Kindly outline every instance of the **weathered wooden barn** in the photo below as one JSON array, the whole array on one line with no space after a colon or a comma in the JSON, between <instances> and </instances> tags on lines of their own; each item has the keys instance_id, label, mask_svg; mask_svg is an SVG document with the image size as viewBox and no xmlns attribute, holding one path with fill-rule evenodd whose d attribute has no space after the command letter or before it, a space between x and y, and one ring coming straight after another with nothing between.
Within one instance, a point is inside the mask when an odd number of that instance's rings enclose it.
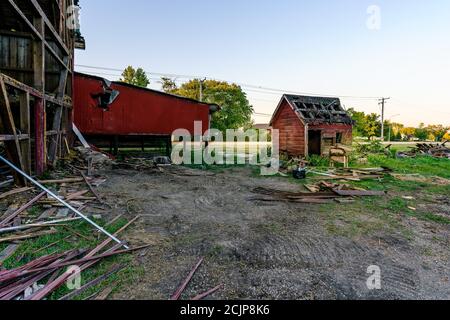
<instances>
[{"instance_id":1,"label":"weathered wooden barn","mask_svg":"<svg viewBox=\"0 0 450 320\"><path fill-rule=\"evenodd\" d=\"M339 98L332 98L314 97L294 95L283 95L281 100L273 116L270 124L274 130L279 130L280 140L280 152L293 156L326 155L330 147L340 144L352 144L352 134L353 122L351 118L342 106Z\"/></svg>"},{"instance_id":2,"label":"weathered wooden barn","mask_svg":"<svg viewBox=\"0 0 450 320\"><path fill-rule=\"evenodd\" d=\"M169 154L172 141L172 133L178 129L186 129L194 137L194 121L202 122L202 134L209 129L212 114L219 110L219 106L200 102L195 100L136 86L121 82L111 82L100 77L75 72L74 91L74 123L90 143L103 148L110 148L112 152L116 154L120 148L142 148L142 152L148 149L159 149L160 154Z\"/></svg>"},{"instance_id":3,"label":"weathered wooden barn","mask_svg":"<svg viewBox=\"0 0 450 320\"><path fill-rule=\"evenodd\" d=\"M80 35L77 20L78 0L1 0L0 5L0 140L4 145L7 156L25 172L38 175L44 172L48 164L54 164L56 160L67 152L67 137L71 130L72 108L72 86L74 47L84 48L84 40Z\"/></svg>"}]
</instances>

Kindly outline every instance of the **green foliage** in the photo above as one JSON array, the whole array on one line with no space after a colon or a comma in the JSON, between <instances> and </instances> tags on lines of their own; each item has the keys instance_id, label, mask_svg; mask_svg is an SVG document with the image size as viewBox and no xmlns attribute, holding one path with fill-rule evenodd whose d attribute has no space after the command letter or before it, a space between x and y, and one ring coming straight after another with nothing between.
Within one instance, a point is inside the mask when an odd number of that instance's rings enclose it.
<instances>
[{"instance_id":1,"label":"green foliage","mask_svg":"<svg viewBox=\"0 0 450 320\"><path fill-rule=\"evenodd\" d=\"M359 112L352 108L347 111L355 122L354 129L354 136L360 136L370 138L377 136L381 134L381 127L380 116L374 113L366 115L364 112Z\"/></svg>"},{"instance_id":2,"label":"green foliage","mask_svg":"<svg viewBox=\"0 0 450 320\"><path fill-rule=\"evenodd\" d=\"M122 79L121 77L120 81L130 84L145 88L147 88L150 83L150 82L145 72L142 68L135 69L131 66L128 66L124 71L122 74Z\"/></svg>"},{"instance_id":3,"label":"green foliage","mask_svg":"<svg viewBox=\"0 0 450 320\"><path fill-rule=\"evenodd\" d=\"M178 88L174 81L167 78L162 78L162 87L165 92L174 94L193 99L200 100L200 92L202 92L203 102L220 105L221 110L213 115L211 127L223 131L227 129L237 129L241 128L248 129L253 125L251 118L254 110L250 104L245 93L240 86L221 81L211 80L206 80L201 83L199 79L195 79L183 84Z\"/></svg>"},{"instance_id":4,"label":"green foliage","mask_svg":"<svg viewBox=\"0 0 450 320\"><path fill-rule=\"evenodd\" d=\"M418 128L410 127L406 127L402 124L385 121L384 137L389 137L389 131L391 134L391 140L396 141L409 140L416 138L423 141L428 140L439 142L450 138L450 132L449 134L450 127L446 127L442 125L431 125L427 126L422 123ZM376 114L367 114L357 111L352 108L347 111L355 122L353 133L355 137L363 137L370 138L378 136L381 136L381 123L380 116Z\"/></svg>"},{"instance_id":5,"label":"green foliage","mask_svg":"<svg viewBox=\"0 0 450 320\"><path fill-rule=\"evenodd\" d=\"M174 93L177 88L176 82L172 80L172 79L164 77L161 78L162 89L164 92L169 93Z\"/></svg>"},{"instance_id":6,"label":"green foliage","mask_svg":"<svg viewBox=\"0 0 450 320\"><path fill-rule=\"evenodd\" d=\"M330 163L329 158L324 157L316 155L311 155L308 157L309 165L309 166L314 167L329 167Z\"/></svg>"},{"instance_id":7,"label":"green foliage","mask_svg":"<svg viewBox=\"0 0 450 320\"><path fill-rule=\"evenodd\" d=\"M386 150L384 145L379 140L376 140L372 141L367 144L357 144L355 148L355 152L358 154L362 155L373 154L381 154L385 153Z\"/></svg>"}]
</instances>

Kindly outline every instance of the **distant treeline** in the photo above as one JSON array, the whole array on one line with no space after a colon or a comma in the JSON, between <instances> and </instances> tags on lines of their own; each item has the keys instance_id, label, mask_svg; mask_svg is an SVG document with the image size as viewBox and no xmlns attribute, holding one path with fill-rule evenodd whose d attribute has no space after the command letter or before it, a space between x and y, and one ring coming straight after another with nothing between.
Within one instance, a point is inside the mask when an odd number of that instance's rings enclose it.
<instances>
[{"instance_id":1,"label":"distant treeline","mask_svg":"<svg viewBox=\"0 0 450 320\"><path fill-rule=\"evenodd\" d=\"M408 127L402 124L389 121L385 121L384 135L387 141L401 141L422 140L435 141L439 142L445 140L450 140L450 127L446 127L442 125L426 125L422 123L419 127ZM351 109L347 110L355 122L354 131L354 136L361 137L365 137L371 139L375 137L380 137L382 128L381 123L381 116L374 113L368 114Z\"/></svg>"}]
</instances>

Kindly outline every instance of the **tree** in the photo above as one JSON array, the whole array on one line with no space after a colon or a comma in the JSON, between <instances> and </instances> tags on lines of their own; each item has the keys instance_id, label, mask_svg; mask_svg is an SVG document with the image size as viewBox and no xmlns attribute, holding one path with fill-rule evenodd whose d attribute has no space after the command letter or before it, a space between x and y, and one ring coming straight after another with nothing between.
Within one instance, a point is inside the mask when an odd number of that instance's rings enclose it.
<instances>
[{"instance_id":1,"label":"tree","mask_svg":"<svg viewBox=\"0 0 450 320\"><path fill-rule=\"evenodd\" d=\"M201 83L199 79L195 79L187 82L177 87L173 80L162 78L162 87L165 92L175 94L200 101L200 91L203 91L203 102L220 105L221 110L213 115L211 127L223 131L229 129L249 128L253 125L252 120L253 108L250 104L245 93L240 86L221 81L211 80L206 80Z\"/></svg>"},{"instance_id":2,"label":"tree","mask_svg":"<svg viewBox=\"0 0 450 320\"><path fill-rule=\"evenodd\" d=\"M443 140L445 140L450 141L450 128L449 131L444 135Z\"/></svg>"},{"instance_id":3,"label":"tree","mask_svg":"<svg viewBox=\"0 0 450 320\"><path fill-rule=\"evenodd\" d=\"M415 134L414 132L415 137L422 141L424 141L428 139L429 133L424 123L421 123L418 128L415 129Z\"/></svg>"},{"instance_id":4,"label":"tree","mask_svg":"<svg viewBox=\"0 0 450 320\"><path fill-rule=\"evenodd\" d=\"M360 136L370 138L381 135L381 129L380 116L374 113L366 115L364 112L359 112L352 108L347 111L351 117L355 122L354 129L354 136Z\"/></svg>"},{"instance_id":5,"label":"tree","mask_svg":"<svg viewBox=\"0 0 450 320\"><path fill-rule=\"evenodd\" d=\"M352 108L351 107L348 111L350 117L354 120L355 124L353 127L353 134L355 137L360 136L366 137L366 129L365 131L366 123L366 116L364 112L359 112Z\"/></svg>"},{"instance_id":6,"label":"tree","mask_svg":"<svg viewBox=\"0 0 450 320\"><path fill-rule=\"evenodd\" d=\"M374 137L382 135L381 134L381 129L380 116L374 113L373 113L366 116L366 133L368 138L370 139Z\"/></svg>"},{"instance_id":7,"label":"tree","mask_svg":"<svg viewBox=\"0 0 450 320\"><path fill-rule=\"evenodd\" d=\"M170 79L171 78L162 77L161 79L162 89L164 92L169 93L174 93L174 92L177 88L177 86L174 80Z\"/></svg>"},{"instance_id":8,"label":"tree","mask_svg":"<svg viewBox=\"0 0 450 320\"><path fill-rule=\"evenodd\" d=\"M136 71L132 66L128 66L124 71L122 74L122 79L121 77L120 81L130 84L145 88L147 88L150 83L145 71L141 68L138 68Z\"/></svg>"}]
</instances>

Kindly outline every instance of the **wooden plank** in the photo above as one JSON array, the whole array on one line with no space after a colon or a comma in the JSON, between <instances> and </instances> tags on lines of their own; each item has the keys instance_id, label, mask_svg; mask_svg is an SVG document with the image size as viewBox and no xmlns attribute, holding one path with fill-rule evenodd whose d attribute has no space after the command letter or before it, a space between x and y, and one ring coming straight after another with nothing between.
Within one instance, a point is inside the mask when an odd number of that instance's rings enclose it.
<instances>
[{"instance_id":1,"label":"wooden plank","mask_svg":"<svg viewBox=\"0 0 450 320\"><path fill-rule=\"evenodd\" d=\"M8 95L4 81L0 77L0 114L2 122L3 129L5 133L10 134L14 136L14 141L9 141L5 142L7 148L7 152L9 157L19 168L24 169L21 153L20 145L15 126L14 120L10 106ZM16 179L19 183L23 185L25 183L24 179L15 174Z\"/></svg>"},{"instance_id":2,"label":"wooden plank","mask_svg":"<svg viewBox=\"0 0 450 320\"><path fill-rule=\"evenodd\" d=\"M87 176L82 172L80 170L80 173L82 176L85 182L89 188L91 192L95 195L96 199L102 204L104 204L104 202L101 198L100 196L93 187L88 180Z\"/></svg>"},{"instance_id":3,"label":"wooden plank","mask_svg":"<svg viewBox=\"0 0 450 320\"><path fill-rule=\"evenodd\" d=\"M46 192L43 192L41 193L30 201L21 207L16 211L12 214L2 221L0 221L0 227L4 227L5 226L12 221L18 216L32 206L43 197L46 195Z\"/></svg>"},{"instance_id":4,"label":"wooden plank","mask_svg":"<svg viewBox=\"0 0 450 320\"><path fill-rule=\"evenodd\" d=\"M18 189L12 190L2 194L0 194L0 200L8 197L12 195L13 195L21 193L32 190L34 188L30 187L23 187Z\"/></svg>"},{"instance_id":5,"label":"wooden plank","mask_svg":"<svg viewBox=\"0 0 450 320\"><path fill-rule=\"evenodd\" d=\"M0 229L0 234L8 233L25 230L29 229L40 228L44 228L56 226L65 226L61 224L67 222L79 221L81 218L79 217L75 217L77 218L68 218L57 220L39 223L28 224L5 228ZM92 241L92 239L87 238L87 240Z\"/></svg>"},{"instance_id":6,"label":"wooden plank","mask_svg":"<svg viewBox=\"0 0 450 320\"><path fill-rule=\"evenodd\" d=\"M62 105L67 108L72 108L72 104L62 99L57 99L34 88L20 82L0 72L0 76L6 84L15 88L21 91L26 92L33 96L37 98L43 99L56 105Z\"/></svg>"},{"instance_id":7,"label":"wooden plank","mask_svg":"<svg viewBox=\"0 0 450 320\"><path fill-rule=\"evenodd\" d=\"M19 247L19 245L15 244L11 244L0 253L0 265L4 264L2 263L4 262L12 256Z\"/></svg>"},{"instance_id":8,"label":"wooden plank","mask_svg":"<svg viewBox=\"0 0 450 320\"><path fill-rule=\"evenodd\" d=\"M42 184L56 184L71 183L75 183L82 182L85 180L82 178L65 178L67 179L51 180L44 180L38 181Z\"/></svg>"},{"instance_id":9,"label":"wooden plank","mask_svg":"<svg viewBox=\"0 0 450 320\"><path fill-rule=\"evenodd\" d=\"M43 174L45 170L46 166L45 151L46 148L45 143L45 131L46 133L45 125L46 127L45 120L45 114L44 99L37 99L35 103L34 111L35 115L35 137L34 141L35 145L35 172L38 177Z\"/></svg>"},{"instance_id":10,"label":"wooden plank","mask_svg":"<svg viewBox=\"0 0 450 320\"><path fill-rule=\"evenodd\" d=\"M24 163L25 172L31 175L31 167L32 163L31 156L31 140L30 133L31 135L30 102L30 94L26 92L21 94L19 98L20 100L20 129L23 134L27 135L27 139L23 139L26 141L21 141L21 147L22 159Z\"/></svg>"},{"instance_id":11,"label":"wooden plank","mask_svg":"<svg viewBox=\"0 0 450 320\"><path fill-rule=\"evenodd\" d=\"M128 249L117 250L108 251L104 253L98 255L92 256L88 256L81 258L77 260L59 264L55 266L59 268L68 266L73 265L78 265L83 264L89 262L96 261L118 255L130 253L143 250L152 246L151 244L146 244L148 245L144 245ZM39 272L48 270L53 268L49 267L41 267L43 268L38 268L25 271L25 274ZM121 245L117 243L116 247L121 247Z\"/></svg>"},{"instance_id":12,"label":"wooden plank","mask_svg":"<svg viewBox=\"0 0 450 320\"><path fill-rule=\"evenodd\" d=\"M97 285L108 278L112 275L118 272L123 269L124 269L125 266L114 266L110 271L103 275L91 281L84 285L79 289L75 290L74 291L59 299L60 300L69 300L81 294L90 288L95 286Z\"/></svg>"},{"instance_id":13,"label":"wooden plank","mask_svg":"<svg viewBox=\"0 0 450 320\"><path fill-rule=\"evenodd\" d=\"M57 159L57 148L61 141L61 133L60 135L61 130L63 110L63 106L59 106L56 110L53 121L52 126L52 130L55 130L57 132L57 136L51 143L49 150L49 159L50 163L54 165ZM63 99L67 83L68 69L63 68L60 74L59 84L56 99ZM68 57L64 57L64 61L67 65L68 61Z\"/></svg>"},{"instance_id":14,"label":"wooden plank","mask_svg":"<svg viewBox=\"0 0 450 320\"><path fill-rule=\"evenodd\" d=\"M46 235L49 235L57 233L57 230L50 230L48 231L41 232L30 234L21 235L17 236L13 236L4 238L0 238L0 243L11 242L22 240L25 240L34 238Z\"/></svg>"},{"instance_id":15,"label":"wooden plank","mask_svg":"<svg viewBox=\"0 0 450 320\"><path fill-rule=\"evenodd\" d=\"M41 37L40 39L35 39L33 42L33 59L34 81L34 88L43 93L45 92L45 51L44 47L45 29L44 23L42 18L35 17L33 21L33 25L36 31Z\"/></svg>"},{"instance_id":16,"label":"wooden plank","mask_svg":"<svg viewBox=\"0 0 450 320\"><path fill-rule=\"evenodd\" d=\"M16 136L17 137L19 141L28 140L30 139L30 136L27 134L22 134L14 136L15 135L5 135L1 134L0 137L0 142L13 141L15 141Z\"/></svg>"},{"instance_id":17,"label":"wooden plank","mask_svg":"<svg viewBox=\"0 0 450 320\"><path fill-rule=\"evenodd\" d=\"M204 293L200 294L190 300L196 301L201 300L210 295L216 292L222 288L223 286L223 284L220 285L212 289L207 291Z\"/></svg>"},{"instance_id":18,"label":"wooden plank","mask_svg":"<svg viewBox=\"0 0 450 320\"><path fill-rule=\"evenodd\" d=\"M191 271L187 277L181 284L175 292L171 297L170 300L179 300L183 292L191 280L193 276L198 269L202 263L204 259L202 258L201 258L194 267Z\"/></svg>"},{"instance_id":19,"label":"wooden plank","mask_svg":"<svg viewBox=\"0 0 450 320\"><path fill-rule=\"evenodd\" d=\"M334 189L333 192L340 196L385 196L387 192L383 191L373 191L353 190L338 190Z\"/></svg>"},{"instance_id":20,"label":"wooden plank","mask_svg":"<svg viewBox=\"0 0 450 320\"><path fill-rule=\"evenodd\" d=\"M107 287L109 288L105 288L103 291L102 290L99 294L94 300L106 300L109 296L112 293L113 289L112 287Z\"/></svg>"}]
</instances>

